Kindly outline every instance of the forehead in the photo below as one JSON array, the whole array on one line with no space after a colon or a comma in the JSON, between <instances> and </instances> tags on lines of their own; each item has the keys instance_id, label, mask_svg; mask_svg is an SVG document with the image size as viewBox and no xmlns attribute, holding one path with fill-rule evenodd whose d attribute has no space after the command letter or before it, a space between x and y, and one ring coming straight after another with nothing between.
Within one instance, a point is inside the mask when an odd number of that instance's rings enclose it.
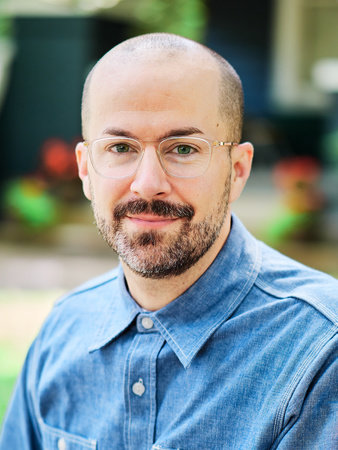
<instances>
[{"instance_id":1,"label":"forehead","mask_svg":"<svg viewBox=\"0 0 338 450\"><path fill-rule=\"evenodd\" d=\"M102 62L95 70L91 81L88 106L89 112L89 132L96 137L98 132L108 126L115 125L117 121L129 120L133 123L137 120L143 119L145 123L160 122L167 120L180 121L185 120L192 123L183 124L197 126L194 122L204 122L208 127L208 122L213 121L218 114L219 96L219 71L215 63L209 55L197 55L186 53L172 54L168 52L149 52L145 54L137 55L132 58L128 55L119 55Z\"/></svg>"}]
</instances>

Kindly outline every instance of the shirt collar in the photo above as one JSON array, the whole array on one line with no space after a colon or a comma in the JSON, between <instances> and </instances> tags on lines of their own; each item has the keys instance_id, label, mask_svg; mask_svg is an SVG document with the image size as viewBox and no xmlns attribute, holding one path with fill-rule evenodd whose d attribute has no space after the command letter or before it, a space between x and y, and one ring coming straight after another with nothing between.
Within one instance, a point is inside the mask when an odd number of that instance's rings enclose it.
<instances>
[{"instance_id":1,"label":"shirt collar","mask_svg":"<svg viewBox=\"0 0 338 450\"><path fill-rule=\"evenodd\" d=\"M243 226L237 217L233 214L231 231L225 244L209 268L187 291L163 308L149 314L158 330L172 349L184 367L188 367L197 353L209 338L223 322L227 320L242 301L251 288L256 278L260 268L261 260L258 243ZM118 281L119 285L113 303L109 305L109 311L105 311L105 321L90 351L99 349L118 336L134 319L142 310L131 298L126 288L122 269L120 266L118 274Z\"/></svg>"},{"instance_id":2,"label":"shirt collar","mask_svg":"<svg viewBox=\"0 0 338 450\"><path fill-rule=\"evenodd\" d=\"M98 331L93 341L93 343L89 348L90 352L101 348L114 339L128 327L142 310L140 306L132 299L126 288L124 274L121 265L120 265L115 272L116 274L106 286L105 294L107 298L107 308L102 313L102 323L98 323Z\"/></svg>"}]
</instances>

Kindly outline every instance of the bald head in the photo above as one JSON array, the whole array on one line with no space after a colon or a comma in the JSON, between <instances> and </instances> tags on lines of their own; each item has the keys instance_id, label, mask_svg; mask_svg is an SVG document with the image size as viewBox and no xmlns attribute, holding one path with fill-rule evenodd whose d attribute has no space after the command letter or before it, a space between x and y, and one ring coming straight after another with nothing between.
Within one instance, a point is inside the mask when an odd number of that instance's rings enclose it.
<instances>
[{"instance_id":1,"label":"bald head","mask_svg":"<svg viewBox=\"0 0 338 450\"><path fill-rule=\"evenodd\" d=\"M101 82L97 80L109 71L109 66L127 63L131 61L146 64L159 64L179 60L178 71L185 71L184 61L190 60L202 65L206 65L214 68L216 81L219 87L219 102L214 108L218 109L220 120L224 123L229 134L226 138L231 141L239 142L241 138L243 117L243 94L241 82L233 67L221 56L207 47L185 38L176 35L164 33L155 33L140 36L126 40L112 49L99 60L87 77L84 87L82 101L82 129L84 138L88 139L88 125L91 113L90 100L93 82Z\"/></svg>"}]
</instances>

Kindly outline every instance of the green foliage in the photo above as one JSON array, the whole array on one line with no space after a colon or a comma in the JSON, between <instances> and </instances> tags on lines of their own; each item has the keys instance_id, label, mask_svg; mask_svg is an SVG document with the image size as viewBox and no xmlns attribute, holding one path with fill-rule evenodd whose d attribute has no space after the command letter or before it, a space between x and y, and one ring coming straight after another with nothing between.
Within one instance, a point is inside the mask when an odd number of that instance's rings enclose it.
<instances>
[{"instance_id":1,"label":"green foliage","mask_svg":"<svg viewBox=\"0 0 338 450\"><path fill-rule=\"evenodd\" d=\"M283 210L276 216L272 218L267 227L265 231L265 239L269 244L273 246L277 246L281 244L287 240L296 232L304 228L310 221L311 215L308 213L298 213L291 211Z\"/></svg>"},{"instance_id":2,"label":"green foliage","mask_svg":"<svg viewBox=\"0 0 338 450\"><path fill-rule=\"evenodd\" d=\"M20 350L8 343L1 342L0 345L0 423L2 422L4 415L14 387L15 382L21 367L23 361L24 355L23 351Z\"/></svg>"},{"instance_id":3,"label":"green foliage","mask_svg":"<svg viewBox=\"0 0 338 450\"><path fill-rule=\"evenodd\" d=\"M4 200L5 208L11 216L16 218L21 222L29 226L40 228L54 224L57 220L57 211L58 207L57 202L38 179L30 178L23 178L16 180L12 180L5 189Z\"/></svg>"},{"instance_id":4,"label":"green foliage","mask_svg":"<svg viewBox=\"0 0 338 450\"><path fill-rule=\"evenodd\" d=\"M151 32L167 32L181 35L194 40L199 41L203 40L207 20L206 13L206 8L203 0L144 0L139 2L134 14L138 23L135 30L135 34L139 34Z\"/></svg>"},{"instance_id":5,"label":"green foliage","mask_svg":"<svg viewBox=\"0 0 338 450\"><path fill-rule=\"evenodd\" d=\"M3 37L11 37L13 31L12 28L12 22L10 18L9 17L5 17L0 15L0 38Z\"/></svg>"},{"instance_id":6,"label":"green foliage","mask_svg":"<svg viewBox=\"0 0 338 450\"><path fill-rule=\"evenodd\" d=\"M16 379L16 376L1 376L0 374L0 424L1 424L5 414L8 403L10 399L11 394L13 390Z\"/></svg>"}]
</instances>

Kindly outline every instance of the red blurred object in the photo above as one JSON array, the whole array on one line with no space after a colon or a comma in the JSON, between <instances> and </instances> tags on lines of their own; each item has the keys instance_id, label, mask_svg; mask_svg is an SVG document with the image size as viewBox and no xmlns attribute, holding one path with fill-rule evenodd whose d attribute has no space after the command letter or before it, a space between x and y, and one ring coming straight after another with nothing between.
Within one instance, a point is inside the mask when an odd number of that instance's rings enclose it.
<instances>
[{"instance_id":1,"label":"red blurred object","mask_svg":"<svg viewBox=\"0 0 338 450\"><path fill-rule=\"evenodd\" d=\"M45 141L42 147L42 157L43 169L47 175L54 178L63 179L75 178L77 175L76 159L73 147L61 139L57 138L52 138Z\"/></svg>"},{"instance_id":2,"label":"red blurred object","mask_svg":"<svg viewBox=\"0 0 338 450\"><path fill-rule=\"evenodd\" d=\"M308 156L300 156L284 159L276 164L273 173L274 180L276 184L284 193L284 202L289 210L299 213L313 212L322 209L324 202L324 198L317 185L321 172L321 168L319 163L315 158Z\"/></svg>"},{"instance_id":3,"label":"red blurred object","mask_svg":"<svg viewBox=\"0 0 338 450\"><path fill-rule=\"evenodd\" d=\"M284 159L277 163L273 172L274 179L277 186L283 189L287 189L293 187L296 183L302 182L311 184L317 181L321 173L321 169L319 163L315 158L308 156L298 156L300 157L295 157Z\"/></svg>"}]
</instances>

